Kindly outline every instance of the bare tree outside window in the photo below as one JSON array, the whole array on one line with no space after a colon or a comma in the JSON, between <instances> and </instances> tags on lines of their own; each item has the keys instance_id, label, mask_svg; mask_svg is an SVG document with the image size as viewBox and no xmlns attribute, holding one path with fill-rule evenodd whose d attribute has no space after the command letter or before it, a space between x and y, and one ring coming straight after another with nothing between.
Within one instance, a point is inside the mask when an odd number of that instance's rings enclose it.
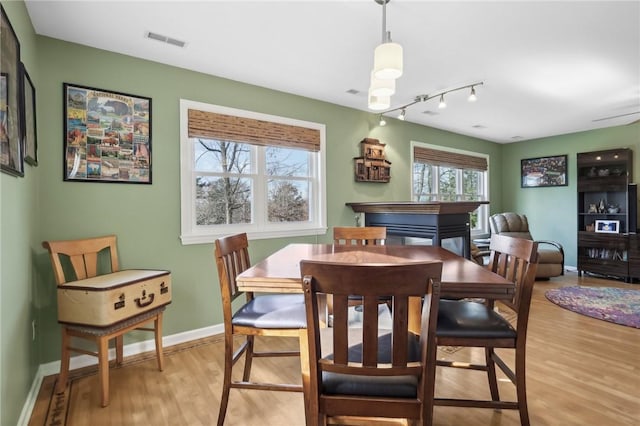
<instances>
[{"instance_id":1,"label":"bare tree outside window","mask_svg":"<svg viewBox=\"0 0 640 426\"><path fill-rule=\"evenodd\" d=\"M310 179L309 164L309 155L307 151L281 147L269 146L266 150L267 173L270 177L268 184L268 222L297 222L309 220L309 183Z\"/></svg>"},{"instance_id":2,"label":"bare tree outside window","mask_svg":"<svg viewBox=\"0 0 640 426\"><path fill-rule=\"evenodd\" d=\"M460 169L417 162L413 164L413 185L414 201L457 201L484 200L485 196L483 188L483 176L486 172L476 170L464 169ZM471 228L476 230L479 226L479 209L470 214Z\"/></svg>"},{"instance_id":3,"label":"bare tree outside window","mask_svg":"<svg viewBox=\"0 0 640 426\"><path fill-rule=\"evenodd\" d=\"M249 145L232 142L201 139L197 139L195 153L195 169L204 174L196 177L196 225L211 225L224 224L251 223L252 217L252 203L251 198L252 178L242 176L251 173L251 154Z\"/></svg>"},{"instance_id":4,"label":"bare tree outside window","mask_svg":"<svg viewBox=\"0 0 640 426\"><path fill-rule=\"evenodd\" d=\"M261 147L249 144L217 140L195 139L195 168L198 172L196 179L196 225L212 225L252 223L253 205L253 186L267 184L267 217L269 222L291 222L308 221L310 216L309 207L309 155L307 151L273 146ZM258 150L264 150L266 174L269 178L266 182L256 181L257 164L252 164L252 159L259 158L257 154Z\"/></svg>"}]
</instances>

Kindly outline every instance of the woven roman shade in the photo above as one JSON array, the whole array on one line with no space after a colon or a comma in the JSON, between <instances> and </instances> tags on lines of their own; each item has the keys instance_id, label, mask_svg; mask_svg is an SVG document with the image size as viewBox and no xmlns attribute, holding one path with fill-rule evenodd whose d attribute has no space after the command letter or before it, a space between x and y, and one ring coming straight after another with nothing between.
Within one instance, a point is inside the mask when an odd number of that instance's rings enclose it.
<instances>
[{"instance_id":1,"label":"woven roman shade","mask_svg":"<svg viewBox=\"0 0 640 426\"><path fill-rule=\"evenodd\" d=\"M429 148L414 146L414 162L465 169L469 169L483 171L487 171L488 167L486 158L451 152L443 151Z\"/></svg>"},{"instance_id":2,"label":"woven roman shade","mask_svg":"<svg viewBox=\"0 0 640 426\"><path fill-rule=\"evenodd\" d=\"M230 141L265 146L277 146L302 149L310 151L320 151L320 130L267 121L203 111L192 109L188 109L188 137L193 138L203 138Z\"/></svg>"}]
</instances>

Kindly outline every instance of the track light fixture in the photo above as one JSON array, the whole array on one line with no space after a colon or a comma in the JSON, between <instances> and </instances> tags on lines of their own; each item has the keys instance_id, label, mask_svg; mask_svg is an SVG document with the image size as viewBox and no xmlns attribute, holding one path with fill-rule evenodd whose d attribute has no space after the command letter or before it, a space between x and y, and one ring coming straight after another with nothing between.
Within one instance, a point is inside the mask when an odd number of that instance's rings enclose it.
<instances>
[{"instance_id":1,"label":"track light fixture","mask_svg":"<svg viewBox=\"0 0 640 426\"><path fill-rule=\"evenodd\" d=\"M475 102L477 98L475 87L485 84L482 81L470 84L439 92L430 95L428 94L416 96L413 101L399 107L386 110L380 114L380 126L384 120L382 115L396 111L400 111L398 119L404 120L406 115L406 109L411 106L421 102L425 102L435 98L439 98L439 108L445 108L446 104L444 100L444 96L450 93L470 88L471 90L468 100L470 102Z\"/></svg>"},{"instance_id":2,"label":"track light fixture","mask_svg":"<svg viewBox=\"0 0 640 426\"><path fill-rule=\"evenodd\" d=\"M382 127L387 125L386 121L382 115L380 115L379 124Z\"/></svg>"}]
</instances>

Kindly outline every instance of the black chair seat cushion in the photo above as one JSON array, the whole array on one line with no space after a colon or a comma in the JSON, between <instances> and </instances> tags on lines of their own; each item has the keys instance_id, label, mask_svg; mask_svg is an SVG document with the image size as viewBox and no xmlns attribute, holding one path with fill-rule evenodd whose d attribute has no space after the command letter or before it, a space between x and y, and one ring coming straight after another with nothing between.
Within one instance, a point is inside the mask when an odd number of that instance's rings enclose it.
<instances>
[{"instance_id":1,"label":"black chair seat cushion","mask_svg":"<svg viewBox=\"0 0 640 426\"><path fill-rule=\"evenodd\" d=\"M260 328L285 329L292 328L306 328L306 312L303 294L273 294L256 297L240 308L234 315L232 320L232 324L240 326L246 326Z\"/></svg>"},{"instance_id":2,"label":"black chair seat cushion","mask_svg":"<svg viewBox=\"0 0 640 426\"><path fill-rule=\"evenodd\" d=\"M489 338L516 338L516 331L510 323L499 314L485 305L481 303L470 301L440 300L439 305L436 336L441 337Z\"/></svg>"},{"instance_id":3,"label":"black chair seat cushion","mask_svg":"<svg viewBox=\"0 0 640 426\"><path fill-rule=\"evenodd\" d=\"M322 377L323 394L358 395L404 398L415 398L417 394L418 378L414 376L385 376L375 377L323 372ZM391 333L387 332L378 338L378 363L391 363L392 337ZM408 348L409 361L415 362L420 360L420 353L419 338L412 334L409 339ZM348 357L350 362L362 362L362 343L350 345ZM333 359L331 354L324 358ZM323 342L330 340L323 337Z\"/></svg>"}]
</instances>

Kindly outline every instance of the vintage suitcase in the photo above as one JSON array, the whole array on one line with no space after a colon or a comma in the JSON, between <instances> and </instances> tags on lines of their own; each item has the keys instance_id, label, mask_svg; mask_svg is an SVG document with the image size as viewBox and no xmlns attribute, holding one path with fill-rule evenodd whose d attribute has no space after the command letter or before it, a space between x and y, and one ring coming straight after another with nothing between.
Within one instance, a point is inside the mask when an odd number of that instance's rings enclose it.
<instances>
[{"instance_id":1,"label":"vintage suitcase","mask_svg":"<svg viewBox=\"0 0 640 426\"><path fill-rule=\"evenodd\" d=\"M123 270L82 280L74 281L58 286L58 319L60 323L84 325L102 327L110 326L145 312L171 303L171 275L169 271L159 270Z\"/></svg>"}]
</instances>

